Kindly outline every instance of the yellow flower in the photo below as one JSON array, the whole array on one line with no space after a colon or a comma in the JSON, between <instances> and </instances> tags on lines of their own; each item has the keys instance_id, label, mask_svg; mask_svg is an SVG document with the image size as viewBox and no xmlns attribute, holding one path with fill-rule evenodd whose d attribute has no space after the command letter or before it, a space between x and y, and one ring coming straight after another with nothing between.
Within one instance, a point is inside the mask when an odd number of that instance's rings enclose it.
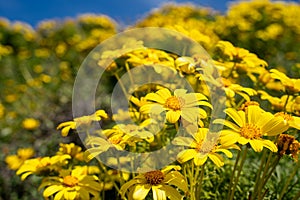
<instances>
[{"instance_id":1,"label":"yellow flower","mask_svg":"<svg viewBox=\"0 0 300 200\"><path fill-rule=\"evenodd\" d=\"M31 159L26 160L20 167L16 173L17 175L21 175L21 179L23 180L27 178L30 174L35 174L39 175L48 174L53 171L58 171L61 167L65 165L69 162L67 160L71 158L71 157L72 156L64 154L66 155L57 155L50 157L42 157Z\"/></svg>"},{"instance_id":2,"label":"yellow flower","mask_svg":"<svg viewBox=\"0 0 300 200\"><path fill-rule=\"evenodd\" d=\"M265 136L274 136L280 134L285 131L289 128L288 124L280 117L276 117L272 114L263 110L259 106L253 105L249 105L244 112L242 109L238 111L233 108L229 108L225 110L226 114L236 123L234 123L228 120L218 119L213 122L216 123L223 124L231 129L222 130L220 136L220 140L221 144L225 145L229 145L233 144L237 142L240 144L245 145L249 143L254 150L254 151L258 152L262 151L263 147L267 148L276 153L277 149L275 144L271 141L262 137Z\"/></svg>"},{"instance_id":3,"label":"yellow flower","mask_svg":"<svg viewBox=\"0 0 300 200\"><path fill-rule=\"evenodd\" d=\"M290 114L283 112L278 112L277 114L276 112L274 116L278 117L282 117L285 123L287 123L290 127L295 128L299 130L300 130L300 117L293 116Z\"/></svg>"},{"instance_id":4,"label":"yellow flower","mask_svg":"<svg viewBox=\"0 0 300 200\"><path fill-rule=\"evenodd\" d=\"M261 90L257 92L261 95L261 99L264 100L268 100L272 105L272 109L276 111L280 111L285 110L289 112L291 112L294 110L292 109L294 102L292 97L288 97L288 95L284 95L280 97L281 98L271 96L267 93L265 91L261 91Z\"/></svg>"},{"instance_id":5,"label":"yellow flower","mask_svg":"<svg viewBox=\"0 0 300 200\"><path fill-rule=\"evenodd\" d=\"M139 109L143 113L151 113L153 110L156 113L160 113L166 110L166 118L168 122L172 123L176 123L181 116L185 120L192 123L197 122L198 116L206 116L206 111L199 107L201 105L207 106L211 108L211 104L206 101L208 99L203 94L197 93L189 93L184 89L176 89L173 96L168 89L164 88L159 90L155 93L151 93L147 94L145 98L153 103L144 105Z\"/></svg>"},{"instance_id":6,"label":"yellow flower","mask_svg":"<svg viewBox=\"0 0 300 200\"><path fill-rule=\"evenodd\" d=\"M4 115L5 111L5 107L0 103L0 120Z\"/></svg>"},{"instance_id":7,"label":"yellow flower","mask_svg":"<svg viewBox=\"0 0 300 200\"><path fill-rule=\"evenodd\" d=\"M271 73L271 77L280 81L285 88L285 90L288 94L292 94L300 92L300 79L293 79L288 77L283 73L275 69L271 69L270 71Z\"/></svg>"},{"instance_id":8,"label":"yellow flower","mask_svg":"<svg viewBox=\"0 0 300 200\"><path fill-rule=\"evenodd\" d=\"M189 147L189 149L184 150L180 152L177 156L177 160L181 163L184 163L192 159L194 160L195 165L199 166L204 164L207 160L208 158L212 160L214 164L215 164L219 167L223 166L224 164L224 160L222 156L217 153L219 152L223 152L227 157L232 158L232 153L227 149L229 148L233 148L238 149L240 148L236 145L232 144L228 146L220 145L218 145L217 141L213 139L209 139L207 136L209 129L205 128L199 128L197 132L196 133L192 133L193 138L189 137L177 137L173 140L173 144L183 146Z\"/></svg>"},{"instance_id":9,"label":"yellow flower","mask_svg":"<svg viewBox=\"0 0 300 200\"><path fill-rule=\"evenodd\" d=\"M29 130L33 130L37 129L40 125L40 122L37 120L33 118L28 118L24 120L23 119L22 126L23 128Z\"/></svg>"},{"instance_id":10,"label":"yellow flower","mask_svg":"<svg viewBox=\"0 0 300 200\"><path fill-rule=\"evenodd\" d=\"M174 171L171 169L180 170L180 166L168 166L161 170L156 170L147 172L143 174L140 174L128 182L121 186L120 193L122 198L125 198L126 192L127 194L128 200L144 200L147 196L152 189L153 199L159 200L176 199L182 199L183 195L176 189L172 185L186 193L188 190L187 184L183 175L177 171Z\"/></svg>"},{"instance_id":11,"label":"yellow flower","mask_svg":"<svg viewBox=\"0 0 300 200\"><path fill-rule=\"evenodd\" d=\"M219 56L215 62L216 66L222 71L224 76L229 77L227 76L233 75L235 78L239 76L239 74L246 74L254 81L257 79L252 75L255 73L261 73L264 69L265 66L267 66L267 63L263 60L259 58L254 54L245 49L237 47L234 47L230 42L226 41L219 41L216 46L216 50L215 54ZM230 74L233 73L235 74Z\"/></svg>"},{"instance_id":12,"label":"yellow flower","mask_svg":"<svg viewBox=\"0 0 300 200\"><path fill-rule=\"evenodd\" d=\"M74 144L75 143L66 144L60 143L60 147L58 153L57 151L57 155L61 155L66 154L70 155L71 157L80 161L83 161L84 159L84 152L83 152L81 147Z\"/></svg>"},{"instance_id":13,"label":"yellow flower","mask_svg":"<svg viewBox=\"0 0 300 200\"><path fill-rule=\"evenodd\" d=\"M33 156L35 152L32 148L21 148L17 150L17 155L10 155L5 158L5 161L8 165L10 169L15 170L19 169L19 168L25 161Z\"/></svg>"},{"instance_id":14,"label":"yellow flower","mask_svg":"<svg viewBox=\"0 0 300 200\"><path fill-rule=\"evenodd\" d=\"M103 188L103 183L100 183L96 176L88 175L85 174L82 168L76 168L72 170L61 170L59 176L53 176L44 178L38 190L45 188L43 192L44 198L48 198L53 197L54 200L59 200L64 199L68 200L81 199L90 199L90 193L95 199L99 199L99 193Z\"/></svg>"},{"instance_id":15,"label":"yellow flower","mask_svg":"<svg viewBox=\"0 0 300 200\"><path fill-rule=\"evenodd\" d=\"M107 112L106 114L104 110L99 110L94 113L94 114L86 116L79 117L74 119L74 121L70 121L64 122L58 125L57 129L62 129L61 132L61 133L63 137L67 136L69 132L71 129L75 129L81 126L88 126L94 121L99 121L103 118L107 118L108 117Z\"/></svg>"},{"instance_id":16,"label":"yellow flower","mask_svg":"<svg viewBox=\"0 0 300 200\"><path fill-rule=\"evenodd\" d=\"M253 96L257 94L257 92L253 89L251 88L247 88L242 86L238 84L230 83L232 82L228 79L223 78L222 80L224 87L225 92L227 97L234 100L235 94L237 94L244 98L246 101L250 101L250 96Z\"/></svg>"}]
</instances>

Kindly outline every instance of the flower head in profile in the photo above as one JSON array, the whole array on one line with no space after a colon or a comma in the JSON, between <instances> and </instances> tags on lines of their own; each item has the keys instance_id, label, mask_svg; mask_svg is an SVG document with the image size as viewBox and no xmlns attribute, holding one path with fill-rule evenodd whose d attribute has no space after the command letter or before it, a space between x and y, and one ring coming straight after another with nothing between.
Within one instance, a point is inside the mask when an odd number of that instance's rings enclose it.
<instances>
[{"instance_id":1,"label":"flower head in profile","mask_svg":"<svg viewBox=\"0 0 300 200\"><path fill-rule=\"evenodd\" d=\"M292 94L300 92L300 79L293 79L288 77L283 73L279 71L276 69L272 69L270 70L271 74L271 77L275 79L280 81L284 87L286 92L289 94Z\"/></svg>"},{"instance_id":2,"label":"flower head in profile","mask_svg":"<svg viewBox=\"0 0 300 200\"><path fill-rule=\"evenodd\" d=\"M177 155L177 159L180 163L184 163L192 159L194 160L195 165L199 166L204 164L208 159L208 158L213 161L213 163L220 167L224 165L224 160L222 156L217 153L221 152L224 153L227 157L232 158L232 153L227 149L232 148L239 149L238 145L232 144L228 146L220 145L219 146L218 141L214 140L216 139L206 137L208 136L209 129L205 128L199 128L197 132L196 133L192 133L192 138L190 137L178 137L174 138L173 143L173 144L183 146L189 147L189 148L182 151Z\"/></svg>"},{"instance_id":3,"label":"flower head in profile","mask_svg":"<svg viewBox=\"0 0 300 200\"><path fill-rule=\"evenodd\" d=\"M53 197L54 200L67 199L71 200L72 199L90 199L92 194L93 198L99 199L99 192L104 188L103 183L101 184L96 176L87 175L82 168L76 168L72 170L61 170L59 176L53 176L44 178L39 188L40 189L44 188L43 195L46 199L47 198Z\"/></svg>"},{"instance_id":4,"label":"flower head in profile","mask_svg":"<svg viewBox=\"0 0 300 200\"><path fill-rule=\"evenodd\" d=\"M17 154L15 155L10 155L5 158L5 162L7 163L9 168L13 170L17 170L25 161L33 156L35 152L32 148L21 148L17 150Z\"/></svg>"},{"instance_id":5,"label":"flower head in profile","mask_svg":"<svg viewBox=\"0 0 300 200\"><path fill-rule=\"evenodd\" d=\"M73 143L68 144L60 143L60 147L58 153L57 151L57 155L61 155L66 154L70 155L71 157L80 161L83 161L84 159L84 152L83 152L81 147L76 145Z\"/></svg>"},{"instance_id":6,"label":"flower head in profile","mask_svg":"<svg viewBox=\"0 0 300 200\"><path fill-rule=\"evenodd\" d=\"M129 200L144 200L148 195L150 191L152 191L153 199L159 200L176 199L182 199L183 196L176 188L180 189L182 192L186 193L188 190L187 184L183 175L176 170L180 170L180 166L168 166L161 170L155 170L140 174L129 181L122 185L120 192L122 198L125 198L126 194Z\"/></svg>"},{"instance_id":7,"label":"flower head in profile","mask_svg":"<svg viewBox=\"0 0 300 200\"><path fill-rule=\"evenodd\" d=\"M94 121L99 121L103 118L107 118L108 117L107 113L103 110L99 110L94 113L95 114L80 117L76 118L72 121L70 121L64 122L58 125L57 129L62 129L61 132L62 136L67 136L70 130L73 129L73 130L81 126L88 126Z\"/></svg>"},{"instance_id":8,"label":"flower head in profile","mask_svg":"<svg viewBox=\"0 0 300 200\"><path fill-rule=\"evenodd\" d=\"M230 117L232 121L220 119L215 120L214 123L223 124L229 128L221 131L220 138L220 142L225 145L230 145L236 143L236 142L243 145L250 144L254 151L258 152L262 151L263 147L267 148L274 152L277 152L277 148L275 144L271 141L263 137L266 136L275 136L280 134L287 130L290 126L280 117L276 117L272 114L263 110L258 106L254 105L250 105L244 110L237 110L233 108L229 108L225 110L226 114Z\"/></svg>"},{"instance_id":9,"label":"flower head in profile","mask_svg":"<svg viewBox=\"0 0 300 200\"><path fill-rule=\"evenodd\" d=\"M175 123L181 118L187 121L192 123L197 122L198 117L202 115L202 116L206 116L206 111L198 106L202 105L207 106L211 108L211 104L207 101L207 97L202 94L198 93L189 93L184 89L176 89L173 96L168 89L164 88L159 90L155 93L151 93L147 94L145 98L152 103L146 104L139 109L143 113L152 113L150 112L160 113L166 110L166 117L167 121L171 123Z\"/></svg>"},{"instance_id":10,"label":"flower head in profile","mask_svg":"<svg viewBox=\"0 0 300 200\"><path fill-rule=\"evenodd\" d=\"M70 155L57 155L50 157L40 157L26 160L20 167L15 174L20 175L22 180L26 179L29 175L34 174L40 175L45 174L50 175L48 174L54 171L58 171L61 167L66 165L71 157Z\"/></svg>"}]
</instances>

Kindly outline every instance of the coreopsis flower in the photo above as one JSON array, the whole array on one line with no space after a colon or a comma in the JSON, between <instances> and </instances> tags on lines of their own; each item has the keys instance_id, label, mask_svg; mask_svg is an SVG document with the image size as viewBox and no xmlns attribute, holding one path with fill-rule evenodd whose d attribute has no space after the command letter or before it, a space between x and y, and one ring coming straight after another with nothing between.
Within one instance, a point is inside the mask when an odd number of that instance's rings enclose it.
<instances>
[{"instance_id":1,"label":"coreopsis flower","mask_svg":"<svg viewBox=\"0 0 300 200\"><path fill-rule=\"evenodd\" d=\"M37 129L40 125L40 122L37 120L33 118L27 118L23 120L22 123L22 127L25 129L29 130L33 130Z\"/></svg>"},{"instance_id":2,"label":"coreopsis flower","mask_svg":"<svg viewBox=\"0 0 300 200\"><path fill-rule=\"evenodd\" d=\"M5 162L9 165L8 166L11 170L15 170L19 169L20 166L28 159L32 157L33 157L34 153L35 153L34 149L30 148L21 148L17 150L17 154L15 155L10 155L5 158Z\"/></svg>"},{"instance_id":3,"label":"coreopsis flower","mask_svg":"<svg viewBox=\"0 0 300 200\"><path fill-rule=\"evenodd\" d=\"M276 117L272 114L261 109L259 106L252 105L247 107L245 111L241 110L237 111L237 110L233 108L229 108L225 110L226 114L233 120L233 122L228 120L220 119L215 120L214 123L223 124L229 128L221 131L220 138L221 144L226 145L230 145L236 143L243 145L250 144L254 151L258 152L262 151L263 147L267 148L276 153L277 149L275 144L270 140L264 138L264 136L275 136L280 134L287 130L290 126L280 117Z\"/></svg>"},{"instance_id":4,"label":"coreopsis flower","mask_svg":"<svg viewBox=\"0 0 300 200\"><path fill-rule=\"evenodd\" d=\"M94 121L99 121L103 118L107 118L108 117L107 113L103 110L99 110L94 113L94 114L86 116L84 116L76 118L72 121L70 121L64 122L58 125L57 129L62 129L61 132L61 133L63 137L67 136L70 130L73 129L73 130L81 126L88 126Z\"/></svg>"},{"instance_id":5,"label":"coreopsis flower","mask_svg":"<svg viewBox=\"0 0 300 200\"><path fill-rule=\"evenodd\" d=\"M192 137L178 137L174 138L173 143L173 144L183 146L189 147L189 148L182 151L177 155L177 159L180 163L184 163L192 159L197 166L203 165L208 159L208 158L213 161L213 163L220 167L224 165L224 160L222 156L217 153L221 152L224 153L227 157L232 158L232 153L227 149L232 148L239 149L238 145L232 144L228 145L230 146L219 145L217 141L212 138L209 139L207 136L209 131L209 129L205 128L199 128L197 132L195 133L191 133Z\"/></svg>"},{"instance_id":6,"label":"coreopsis flower","mask_svg":"<svg viewBox=\"0 0 300 200\"><path fill-rule=\"evenodd\" d=\"M300 92L300 79L293 79L288 77L283 73L279 71L276 69L271 69L270 71L271 73L271 77L280 81L284 87L286 92L289 94L292 94Z\"/></svg>"},{"instance_id":7,"label":"coreopsis flower","mask_svg":"<svg viewBox=\"0 0 300 200\"><path fill-rule=\"evenodd\" d=\"M50 172L57 171L63 166L64 166L68 163L68 159L72 159L70 155L63 154L65 155L57 155L50 157L42 157L30 159L26 160L20 167L15 174L20 175L22 180L26 179L29 175L34 174L41 175L45 173L45 174L49 174Z\"/></svg>"},{"instance_id":8,"label":"coreopsis flower","mask_svg":"<svg viewBox=\"0 0 300 200\"><path fill-rule=\"evenodd\" d=\"M215 62L215 65L222 71L224 76L230 76L232 72L233 77L236 77L240 75L238 74L247 74L251 79L255 81L256 79L254 75L253 74L261 73L267 64L265 61L259 58L254 54L245 49L237 47L234 47L230 42L226 41L219 41L216 46L216 55L218 55L219 56Z\"/></svg>"},{"instance_id":9,"label":"coreopsis flower","mask_svg":"<svg viewBox=\"0 0 300 200\"><path fill-rule=\"evenodd\" d=\"M66 144L60 143L60 147L58 153L57 151L57 155L61 155L66 154L70 155L71 157L80 161L83 161L84 159L84 152L83 152L81 147L74 144L75 143Z\"/></svg>"},{"instance_id":10,"label":"coreopsis flower","mask_svg":"<svg viewBox=\"0 0 300 200\"><path fill-rule=\"evenodd\" d=\"M155 93L148 93L145 97L148 101L153 103L144 105L139 109L143 113L150 113L154 111L156 113L160 113L166 110L166 117L167 121L171 123L175 123L181 118L187 121L192 123L197 122L198 117L202 115L202 116L206 116L206 111L198 106L202 105L207 106L211 108L211 104L207 101L207 97L200 93L189 93L184 89L176 89L173 96L168 89L164 88L159 90Z\"/></svg>"},{"instance_id":11,"label":"coreopsis flower","mask_svg":"<svg viewBox=\"0 0 300 200\"><path fill-rule=\"evenodd\" d=\"M103 183L100 183L96 176L88 175L84 172L82 168L76 168L72 170L61 170L58 176L52 176L44 178L40 186L39 185L39 190L44 188L43 194L44 198L49 198L53 197L54 200L59 200L64 199L68 200L79 199L91 199L91 194L94 199L99 199L99 192L104 189Z\"/></svg>"},{"instance_id":12,"label":"coreopsis flower","mask_svg":"<svg viewBox=\"0 0 300 200\"><path fill-rule=\"evenodd\" d=\"M284 119L285 123L287 123L290 127L295 128L299 130L300 130L300 117L293 116L290 114L283 112L278 112L277 114L276 112L274 116L278 117L282 117Z\"/></svg>"},{"instance_id":13,"label":"coreopsis flower","mask_svg":"<svg viewBox=\"0 0 300 200\"><path fill-rule=\"evenodd\" d=\"M286 134L280 134L277 142L278 152L280 156L287 155L291 155L292 157L295 161L296 163L298 160L298 155L300 151L300 143L296 140L294 136Z\"/></svg>"},{"instance_id":14,"label":"coreopsis flower","mask_svg":"<svg viewBox=\"0 0 300 200\"><path fill-rule=\"evenodd\" d=\"M155 170L147 172L143 174L138 175L129 181L122 185L120 192L122 198L125 198L126 195L129 200L144 200L148 195L151 189L153 198L154 199L158 200L177 199L182 199L184 196L180 193L178 189L185 193L188 191L187 183L186 183L185 178L181 173L176 170L180 170L180 166L168 166L161 170Z\"/></svg>"},{"instance_id":15,"label":"coreopsis flower","mask_svg":"<svg viewBox=\"0 0 300 200\"><path fill-rule=\"evenodd\" d=\"M250 96L253 96L257 94L256 90L255 90L251 88L244 87L238 84L235 84L233 83L228 79L223 78L222 80L222 84L223 83L226 96L230 99L234 99L236 93L242 97L247 101L250 101Z\"/></svg>"},{"instance_id":16,"label":"coreopsis flower","mask_svg":"<svg viewBox=\"0 0 300 200\"><path fill-rule=\"evenodd\" d=\"M293 97L289 97L288 95L284 95L279 98L280 97L274 97L268 94L267 92L259 90L258 93L260 94L260 98L263 100L267 100L271 103L272 107L272 109L276 111L280 111L284 110L288 112L292 112L293 110L292 108L294 103L293 101Z\"/></svg>"}]
</instances>

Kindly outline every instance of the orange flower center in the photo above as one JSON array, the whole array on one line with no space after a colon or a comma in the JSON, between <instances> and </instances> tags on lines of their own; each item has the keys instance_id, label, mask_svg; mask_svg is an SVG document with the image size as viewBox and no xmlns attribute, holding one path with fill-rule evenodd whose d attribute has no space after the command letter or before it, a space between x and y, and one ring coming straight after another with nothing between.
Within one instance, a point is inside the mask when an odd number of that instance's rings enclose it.
<instances>
[{"instance_id":1,"label":"orange flower center","mask_svg":"<svg viewBox=\"0 0 300 200\"><path fill-rule=\"evenodd\" d=\"M148 184L153 185L157 185L163 182L164 178L164 174L159 170L154 170L156 171L151 171L144 174L145 179L146 179Z\"/></svg>"},{"instance_id":2,"label":"orange flower center","mask_svg":"<svg viewBox=\"0 0 300 200\"><path fill-rule=\"evenodd\" d=\"M215 149L216 145L216 143L215 142L206 140L207 141L202 141L197 144L196 149L199 153L203 153L206 154L210 152Z\"/></svg>"},{"instance_id":3,"label":"orange flower center","mask_svg":"<svg viewBox=\"0 0 300 200\"><path fill-rule=\"evenodd\" d=\"M175 110L179 110L183 107L184 103L184 99L183 99L179 97L171 96L173 97L169 97L166 101L165 103L165 107L167 107L168 108L177 111Z\"/></svg>"},{"instance_id":4,"label":"orange flower center","mask_svg":"<svg viewBox=\"0 0 300 200\"><path fill-rule=\"evenodd\" d=\"M119 137L112 137L108 139L111 143L116 145L117 144L118 144L123 140Z\"/></svg>"},{"instance_id":5,"label":"orange flower center","mask_svg":"<svg viewBox=\"0 0 300 200\"><path fill-rule=\"evenodd\" d=\"M284 118L284 120L289 121L290 121L294 120L292 116L289 114L283 112L279 112L274 115L275 117L280 116Z\"/></svg>"},{"instance_id":6,"label":"orange flower center","mask_svg":"<svg viewBox=\"0 0 300 200\"><path fill-rule=\"evenodd\" d=\"M241 127L240 132L241 132L241 136L242 136L248 139L256 139L261 137L262 135L261 129L255 125L251 124L246 124L245 126Z\"/></svg>"},{"instance_id":7,"label":"orange flower center","mask_svg":"<svg viewBox=\"0 0 300 200\"><path fill-rule=\"evenodd\" d=\"M73 187L77 185L78 185L79 182L77 178L70 175L66 176L65 176L63 180L63 184L67 186L68 187Z\"/></svg>"}]
</instances>

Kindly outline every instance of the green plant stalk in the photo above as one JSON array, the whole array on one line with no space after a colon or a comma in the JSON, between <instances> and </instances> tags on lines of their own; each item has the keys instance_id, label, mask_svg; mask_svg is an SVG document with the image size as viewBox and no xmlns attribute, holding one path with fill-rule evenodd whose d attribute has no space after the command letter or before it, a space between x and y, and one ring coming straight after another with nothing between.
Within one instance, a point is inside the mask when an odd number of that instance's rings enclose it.
<instances>
[{"instance_id":1,"label":"green plant stalk","mask_svg":"<svg viewBox=\"0 0 300 200\"><path fill-rule=\"evenodd\" d=\"M237 168L241 153L241 151L238 151L237 157L235 162L234 166L230 179L229 187L227 197L227 199L230 197L231 193L232 186L234 177L235 176L235 172Z\"/></svg>"},{"instance_id":2,"label":"green plant stalk","mask_svg":"<svg viewBox=\"0 0 300 200\"><path fill-rule=\"evenodd\" d=\"M199 179L196 184L196 195L195 195L197 200L200 199L202 187L203 177L204 177L205 163L201 166L201 171ZM196 177L198 177L199 171L200 167L197 167L197 171L198 173L196 173ZM199 184L199 188L198 186Z\"/></svg>"},{"instance_id":3,"label":"green plant stalk","mask_svg":"<svg viewBox=\"0 0 300 200\"><path fill-rule=\"evenodd\" d=\"M267 152L264 148L263 152L263 156L262 154L260 165L259 168L257 172L256 181L255 179L253 194L255 194L256 193L258 188L259 182L261 179L261 174L264 164L263 166L266 156ZM252 197L251 198L252 200Z\"/></svg>"},{"instance_id":4,"label":"green plant stalk","mask_svg":"<svg viewBox=\"0 0 300 200\"><path fill-rule=\"evenodd\" d=\"M277 166L279 162L281 157L277 156L275 160L271 165L271 167L268 173L262 182L262 188L265 184L266 186L266 184L270 178L276 168L276 166ZM263 194L261 197L259 192L258 197L260 199L262 199L266 193L267 189Z\"/></svg>"},{"instance_id":5,"label":"green plant stalk","mask_svg":"<svg viewBox=\"0 0 300 200\"><path fill-rule=\"evenodd\" d=\"M300 162L299 160L296 166L295 166L292 172L288 178L288 179L285 184L279 196L278 200L281 200L286 192L286 191L288 187L288 186L294 177L298 170L300 166ZM300 192L297 194L299 194L298 197L300 196Z\"/></svg>"},{"instance_id":6,"label":"green plant stalk","mask_svg":"<svg viewBox=\"0 0 300 200\"><path fill-rule=\"evenodd\" d=\"M236 178L235 177L234 183L229 200L232 200L234 197L234 193L239 180L240 175L245 161L246 159L247 151L247 147L245 147L243 151L242 159L239 166Z\"/></svg>"},{"instance_id":7,"label":"green plant stalk","mask_svg":"<svg viewBox=\"0 0 300 200\"><path fill-rule=\"evenodd\" d=\"M270 152L270 153L267 160L266 164L265 164L263 173L261 179L264 180L264 178L266 175L268 171L272 156L272 152ZM258 195L259 196L261 192L262 188L264 185L263 186L263 181L260 181L258 184L257 190L253 193L252 199L256 199L254 198Z\"/></svg>"}]
</instances>

